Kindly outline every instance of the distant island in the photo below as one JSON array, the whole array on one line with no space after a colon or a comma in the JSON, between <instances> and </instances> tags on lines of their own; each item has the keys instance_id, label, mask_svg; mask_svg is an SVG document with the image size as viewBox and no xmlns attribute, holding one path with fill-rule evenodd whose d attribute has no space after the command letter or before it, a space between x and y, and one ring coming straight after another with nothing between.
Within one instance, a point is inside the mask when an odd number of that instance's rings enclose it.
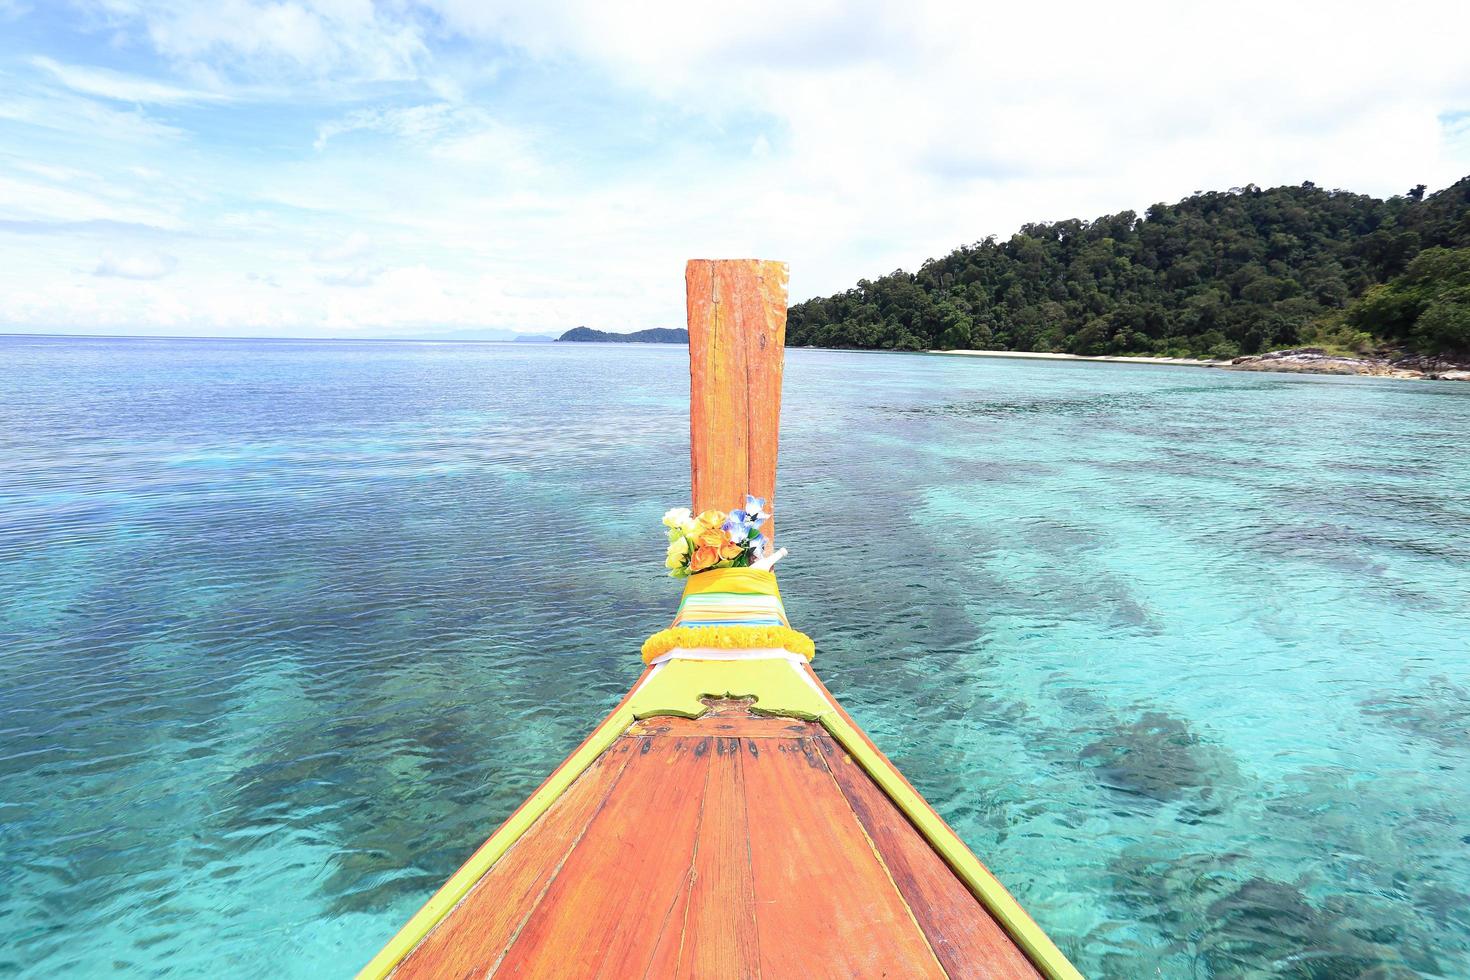
<instances>
[{"instance_id":1,"label":"distant island","mask_svg":"<svg viewBox=\"0 0 1470 980\"><path fill-rule=\"evenodd\" d=\"M548 335L530 334L517 334L513 341L517 343L546 343L555 341L556 338Z\"/></svg>"},{"instance_id":2,"label":"distant island","mask_svg":"<svg viewBox=\"0 0 1470 980\"><path fill-rule=\"evenodd\" d=\"M926 262L915 273L896 270L832 296L814 298L790 307L787 335L788 346L921 350L959 349L1119 356L1198 357L1219 360L1306 347L1331 355L1380 358L1438 357L1470 362L1470 176L1429 196L1423 184L1387 200L1307 183L1266 189L1253 185L1195 194L1174 204L1156 203L1144 211L1025 225L1007 239L987 238Z\"/></svg>"},{"instance_id":3,"label":"distant island","mask_svg":"<svg viewBox=\"0 0 1470 980\"><path fill-rule=\"evenodd\" d=\"M601 331L582 326L567 331L558 338L558 342L644 343L688 344L688 330L681 328L651 328L624 334Z\"/></svg>"}]
</instances>

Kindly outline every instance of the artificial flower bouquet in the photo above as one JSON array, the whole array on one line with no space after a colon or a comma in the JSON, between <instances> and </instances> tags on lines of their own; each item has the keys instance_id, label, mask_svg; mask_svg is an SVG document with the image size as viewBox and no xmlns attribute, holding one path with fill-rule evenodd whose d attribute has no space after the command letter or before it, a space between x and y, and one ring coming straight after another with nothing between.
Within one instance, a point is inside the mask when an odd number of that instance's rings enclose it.
<instances>
[{"instance_id":1,"label":"artificial flower bouquet","mask_svg":"<svg viewBox=\"0 0 1470 980\"><path fill-rule=\"evenodd\" d=\"M772 516L765 509L765 499L746 495L743 507L726 512L710 510L694 516L688 508L672 508L663 517L669 540L665 563L671 577L680 578L715 568L768 567L775 556L768 556L769 540L758 528Z\"/></svg>"},{"instance_id":2,"label":"artificial flower bouquet","mask_svg":"<svg viewBox=\"0 0 1470 980\"><path fill-rule=\"evenodd\" d=\"M759 530L770 517L763 499L747 495L743 506L727 512L710 510L696 516L687 508L670 509L663 517L669 542L665 563L672 577L686 579L683 596L672 626L649 637L642 650L645 663L663 662L661 658L717 653L715 659L732 652L755 651L764 656L779 649L811 660L816 650L811 638L789 627L771 567L786 554L785 548L772 550L771 540Z\"/></svg>"}]
</instances>

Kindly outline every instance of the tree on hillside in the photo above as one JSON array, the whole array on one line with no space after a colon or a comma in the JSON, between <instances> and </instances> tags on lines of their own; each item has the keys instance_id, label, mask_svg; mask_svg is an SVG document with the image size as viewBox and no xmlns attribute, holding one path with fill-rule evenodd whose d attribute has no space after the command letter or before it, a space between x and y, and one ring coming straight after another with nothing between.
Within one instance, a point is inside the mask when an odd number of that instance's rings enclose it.
<instances>
[{"instance_id":1,"label":"tree on hillside","mask_svg":"<svg viewBox=\"0 0 1470 980\"><path fill-rule=\"evenodd\" d=\"M1428 353L1470 353L1470 248L1452 249L1435 247L1421 252L1408 266L1404 273L1386 284L1372 286L1348 314L1348 324L1370 333L1402 341Z\"/></svg>"},{"instance_id":2,"label":"tree on hillside","mask_svg":"<svg viewBox=\"0 0 1470 980\"><path fill-rule=\"evenodd\" d=\"M1304 185L1266 189L1249 184L1223 192L1200 192L1179 202L1085 220L1027 224L1005 241L990 237L924 263L915 274L897 270L833 296L815 298L791 307L787 338L794 344L901 349L976 347L1082 353L1234 356L1295 345L1307 328L1329 319L1338 322L1366 291L1406 274L1424 250L1470 248L1470 177L1427 197L1422 186L1389 200ZM1383 335L1410 343L1445 345L1459 328L1457 300L1450 296L1421 324L1431 302L1414 313L1414 329ZM1356 315L1354 323L1379 322Z\"/></svg>"}]
</instances>

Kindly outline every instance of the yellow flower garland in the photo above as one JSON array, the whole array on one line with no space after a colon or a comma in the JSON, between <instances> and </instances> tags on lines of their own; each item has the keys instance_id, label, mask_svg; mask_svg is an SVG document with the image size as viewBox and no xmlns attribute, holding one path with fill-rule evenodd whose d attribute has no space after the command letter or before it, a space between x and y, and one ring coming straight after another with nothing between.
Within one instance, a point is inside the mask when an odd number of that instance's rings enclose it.
<instances>
[{"instance_id":1,"label":"yellow flower garland","mask_svg":"<svg viewBox=\"0 0 1470 980\"><path fill-rule=\"evenodd\" d=\"M704 648L737 650L742 649L783 649L811 660L815 654L815 642L805 634L785 626L702 626L698 627L673 627L662 630L647 638L642 648L643 661L649 662L677 648L694 649Z\"/></svg>"}]
</instances>

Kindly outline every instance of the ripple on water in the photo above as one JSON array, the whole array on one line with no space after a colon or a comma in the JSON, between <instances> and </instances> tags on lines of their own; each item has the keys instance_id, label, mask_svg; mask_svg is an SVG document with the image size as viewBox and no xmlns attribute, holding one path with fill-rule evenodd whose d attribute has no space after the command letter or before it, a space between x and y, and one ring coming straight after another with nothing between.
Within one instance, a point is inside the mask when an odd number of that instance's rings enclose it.
<instances>
[{"instance_id":1,"label":"ripple on water","mask_svg":"<svg viewBox=\"0 0 1470 980\"><path fill-rule=\"evenodd\" d=\"M676 587L658 574L659 514L687 495L687 365L679 348L0 339L0 845L0 914L7 924L0 974L248 973L267 960L284 976L350 975L540 780L637 676L639 642L668 617ZM1248 376L1119 365L1012 363L795 351L788 358L779 507L788 611L819 640L819 669L860 721L1090 976L1458 977L1469 973L1470 699L1461 681L1470 658L1470 479L1459 445L1470 424L1470 386Z\"/></svg>"}]
</instances>

